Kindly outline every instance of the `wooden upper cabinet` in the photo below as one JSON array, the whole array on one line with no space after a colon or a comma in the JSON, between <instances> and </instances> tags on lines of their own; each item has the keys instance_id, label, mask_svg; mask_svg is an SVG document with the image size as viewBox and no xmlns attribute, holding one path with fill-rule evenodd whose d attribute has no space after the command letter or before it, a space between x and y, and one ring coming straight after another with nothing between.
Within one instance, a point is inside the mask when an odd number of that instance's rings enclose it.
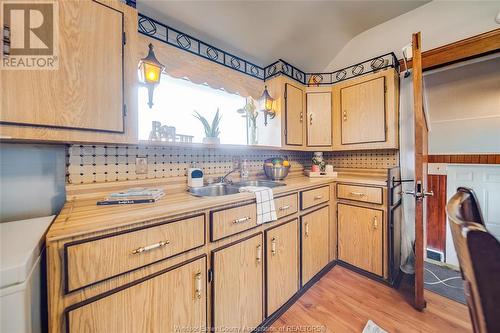
<instances>
[{"instance_id":1,"label":"wooden upper cabinet","mask_svg":"<svg viewBox=\"0 0 500 333\"><path fill-rule=\"evenodd\" d=\"M108 332L174 332L180 328L187 328L198 331L205 329L207 324L206 309L207 299L206 276L206 256L184 264L179 267L156 273L141 280L136 281L113 292L100 295L90 300L70 306L67 310L67 331L72 333L87 332L103 333Z\"/></svg>"},{"instance_id":2,"label":"wooden upper cabinet","mask_svg":"<svg viewBox=\"0 0 500 333\"><path fill-rule=\"evenodd\" d=\"M301 225L302 270L302 285L304 285L328 264L329 260L329 226L330 216L329 207L327 206L302 216Z\"/></svg>"},{"instance_id":3,"label":"wooden upper cabinet","mask_svg":"<svg viewBox=\"0 0 500 333\"><path fill-rule=\"evenodd\" d=\"M324 146L329 147L332 143L332 106L331 91L329 88L328 91L311 91L306 93L307 123L307 146Z\"/></svg>"},{"instance_id":4,"label":"wooden upper cabinet","mask_svg":"<svg viewBox=\"0 0 500 333\"><path fill-rule=\"evenodd\" d=\"M341 110L342 114L341 131L341 144L352 144L376 142L383 142L386 138L385 109L385 80L383 76L372 80L360 83L341 89Z\"/></svg>"},{"instance_id":5,"label":"wooden upper cabinet","mask_svg":"<svg viewBox=\"0 0 500 333\"><path fill-rule=\"evenodd\" d=\"M399 77L393 69L383 71L349 80L333 86L333 150L376 149L398 148L398 110L399 96L398 87Z\"/></svg>"},{"instance_id":6,"label":"wooden upper cabinet","mask_svg":"<svg viewBox=\"0 0 500 333\"><path fill-rule=\"evenodd\" d=\"M338 204L338 259L377 275L383 276L383 227L384 223L383 218L383 212L380 210L344 204Z\"/></svg>"},{"instance_id":7,"label":"wooden upper cabinet","mask_svg":"<svg viewBox=\"0 0 500 333\"><path fill-rule=\"evenodd\" d=\"M286 145L302 146L304 142L304 93L302 89L292 84L285 83L285 126L286 130L285 141Z\"/></svg>"},{"instance_id":8,"label":"wooden upper cabinet","mask_svg":"<svg viewBox=\"0 0 500 333\"><path fill-rule=\"evenodd\" d=\"M240 331L251 331L263 321L263 281L264 247L261 233L249 238L244 239L225 247L212 251L213 291L212 297L213 301L213 313L212 324L215 332L220 332L232 327Z\"/></svg>"},{"instance_id":9,"label":"wooden upper cabinet","mask_svg":"<svg viewBox=\"0 0 500 333\"><path fill-rule=\"evenodd\" d=\"M102 138L111 141L124 141L108 139L127 136L133 137L136 133L125 125L126 109L135 118L137 100L133 89L137 87L137 51L134 45L137 38L137 14L135 10L116 0L111 0L103 2L88 0L80 1L58 1L58 42L55 46L58 50L58 70L0 70L1 107L0 120L2 137L27 139L67 141L98 141Z\"/></svg>"},{"instance_id":10,"label":"wooden upper cabinet","mask_svg":"<svg viewBox=\"0 0 500 333\"><path fill-rule=\"evenodd\" d=\"M267 290L267 316L271 315L285 303L298 291L299 281L299 253L298 222L296 218L294 220L270 229L266 230L266 268Z\"/></svg>"}]
</instances>

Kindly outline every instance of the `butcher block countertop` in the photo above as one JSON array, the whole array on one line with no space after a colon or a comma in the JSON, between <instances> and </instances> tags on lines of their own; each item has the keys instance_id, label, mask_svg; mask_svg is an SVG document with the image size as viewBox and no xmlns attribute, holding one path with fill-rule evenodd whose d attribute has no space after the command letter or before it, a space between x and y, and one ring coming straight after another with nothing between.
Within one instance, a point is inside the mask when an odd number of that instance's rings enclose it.
<instances>
[{"instance_id":1,"label":"butcher block countertop","mask_svg":"<svg viewBox=\"0 0 500 333\"><path fill-rule=\"evenodd\" d=\"M175 180L162 180L134 181L120 182L119 186L113 183L103 184L97 184L67 185L67 201L47 234L47 241L51 242L94 233L99 233L112 229L123 228L156 222L160 219L190 213L194 213L221 206L254 201L254 195L250 193L240 193L231 195L210 197L195 197L186 191L185 177ZM342 172L335 178L309 178L302 175L292 175L284 180L286 186L274 187L273 191L275 195L298 191L316 187L334 182L342 182L387 187L387 170L380 172L374 172L361 174ZM127 188L140 186L159 187L165 188L165 196L154 203L123 205L97 206L95 201L103 199L106 194Z\"/></svg>"}]
</instances>

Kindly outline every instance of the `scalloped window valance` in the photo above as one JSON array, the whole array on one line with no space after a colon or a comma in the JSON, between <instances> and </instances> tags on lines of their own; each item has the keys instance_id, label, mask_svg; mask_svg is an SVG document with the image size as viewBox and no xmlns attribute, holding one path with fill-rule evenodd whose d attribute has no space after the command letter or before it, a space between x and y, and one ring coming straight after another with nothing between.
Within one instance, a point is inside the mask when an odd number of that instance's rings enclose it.
<instances>
[{"instance_id":1,"label":"scalloped window valance","mask_svg":"<svg viewBox=\"0 0 500 333\"><path fill-rule=\"evenodd\" d=\"M153 44L156 57L160 62L166 66L166 73L172 77L181 78L185 78L194 83L201 84L206 84L212 88L217 89L222 89L230 93L234 93L244 97L251 97L257 100L261 95L264 88L264 81L240 73L231 69L209 61L161 42L152 39L143 35L139 35L138 50L140 58L144 57L147 51L149 42Z\"/></svg>"}]
</instances>

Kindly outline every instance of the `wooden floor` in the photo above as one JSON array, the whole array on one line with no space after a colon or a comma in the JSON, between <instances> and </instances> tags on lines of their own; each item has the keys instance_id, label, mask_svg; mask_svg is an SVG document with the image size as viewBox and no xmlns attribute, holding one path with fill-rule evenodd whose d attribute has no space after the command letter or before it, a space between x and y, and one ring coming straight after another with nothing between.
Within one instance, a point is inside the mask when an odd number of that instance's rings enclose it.
<instances>
[{"instance_id":1,"label":"wooden floor","mask_svg":"<svg viewBox=\"0 0 500 333\"><path fill-rule=\"evenodd\" d=\"M422 312L415 311L402 294L396 290L339 266L335 267L306 292L299 300L272 325L270 332L333 332L337 333L350 332L361 333L366 323L370 319L389 333L402 332L431 332L448 333L472 332L467 307L431 292L426 292L427 308Z\"/></svg>"}]
</instances>

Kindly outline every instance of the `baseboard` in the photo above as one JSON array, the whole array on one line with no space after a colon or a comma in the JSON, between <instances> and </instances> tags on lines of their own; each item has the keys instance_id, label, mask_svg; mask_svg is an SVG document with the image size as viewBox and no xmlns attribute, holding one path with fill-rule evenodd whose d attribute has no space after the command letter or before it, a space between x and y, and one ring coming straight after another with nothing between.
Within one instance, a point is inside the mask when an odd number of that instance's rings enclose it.
<instances>
[{"instance_id":1,"label":"baseboard","mask_svg":"<svg viewBox=\"0 0 500 333\"><path fill-rule=\"evenodd\" d=\"M348 263L338 260L337 263L338 265L349 269L359 274L369 278L377 281L383 283L392 287L393 285L391 282L378 275L371 273L352 265Z\"/></svg>"}]
</instances>

